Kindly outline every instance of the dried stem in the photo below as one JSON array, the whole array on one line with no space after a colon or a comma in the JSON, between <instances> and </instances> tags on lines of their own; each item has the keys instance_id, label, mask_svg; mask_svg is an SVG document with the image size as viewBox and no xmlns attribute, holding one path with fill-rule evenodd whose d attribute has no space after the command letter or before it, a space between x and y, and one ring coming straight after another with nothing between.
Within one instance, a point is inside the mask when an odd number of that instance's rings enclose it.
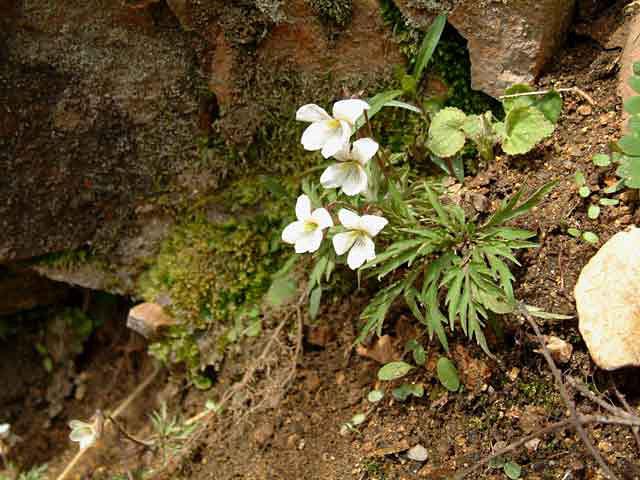
<instances>
[{"instance_id":1,"label":"dried stem","mask_svg":"<svg viewBox=\"0 0 640 480\"><path fill-rule=\"evenodd\" d=\"M575 404L570 398L560 372L548 349L544 338L539 327L523 303L518 303L518 310L524 317L533 329L536 335L538 342L541 346L543 355L554 377L561 396L570 413L570 417L573 423L573 426L584 444L600 466L606 475L612 480L617 480L617 476L612 472L608 464L606 463L601 454L594 446L591 441L588 434L579 420Z\"/></svg>"},{"instance_id":2,"label":"dried stem","mask_svg":"<svg viewBox=\"0 0 640 480\"><path fill-rule=\"evenodd\" d=\"M627 401L624 395L618 390L617 386L614 385L614 390L617 397L622 404L626 410L631 416L636 416L632 408ZM639 430L640 430L637 426L631 428L633 434L637 445L640 452L640 435Z\"/></svg>"},{"instance_id":3,"label":"dried stem","mask_svg":"<svg viewBox=\"0 0 640 480\"><path fill-rule=\"evenodd\" d=\"M581 89L577 87L570 87L566 88L561 88L550 90L543 90L531 92L525 92L514 94L504 95L499 97L500 100L514 98L529 96L536 96L545 95L554 91L559 92L571 92L576 93L582 97L590 104L595 107L597 104L593 99L593 98Z\"/></svg>"},{"instance_id":4,"label":"dried stem","mask_svg":"<svg viewBox=\"0 0 640 480\"><path fill-rule=\"evenodd\" d=\"M115 410L109 416L116 426L118 426L114 419L120 415L135 399L156 377L160 371L160 367L156 366L153 371L131 394L127 396ZM67 465L61 474L57 478L56 480L64 480L83 456L91 447L87 447L87 448L79 450L72 460Z\"/></svg>"},{"instance_id":5,"label":"dried stem","mask_svg":"<svg viewBox=\"0 0 640 480\"><path fill-rule=\"evenodd\" d=\"M151 441L147 441L141 440L128 433L118 421L117 422L113 416L107 416L108 420L110 420L121 434L133 442L146 448L150 448L155 446L155 443Z\"/></svg>"}]
</instances>

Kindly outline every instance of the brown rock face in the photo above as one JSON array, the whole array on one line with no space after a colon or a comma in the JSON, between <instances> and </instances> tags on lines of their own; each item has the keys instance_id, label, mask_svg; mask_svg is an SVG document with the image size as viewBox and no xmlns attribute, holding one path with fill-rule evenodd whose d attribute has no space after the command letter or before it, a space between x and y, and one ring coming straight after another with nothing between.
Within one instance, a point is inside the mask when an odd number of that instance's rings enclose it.
<instances>
[{"instance_id":1,"label":"brown rock face","mask_svg":"<svg viewBox=\"0 0 640 480\"><path fill-rule=\"evenodd\" d=\"M640 298L637 293L640 289L640 229L633 227L627 231L619 232L606 242L584 268L580 275L574 291L579 318L579 329L593 359L600 368L611 370L629 366L640 366Z\"/></svg>"},{"instance_id":2,"label":"brown rock face","mask_svg":"<svg viewBox=\"0 0 640 480\"><path fill-rule=\"evenodd\" d=\"M317 101L315 90L326 86L330 75L336 99L342 95L341 87L353 88L364 83L374 84L403 60L381 18L378 5L371 0L354 0L351 23L336 31L324 25L305 0L273 3L283 8L266 8L268 2L213 0L136 0L118 1L86 0L13 2L0 0L0 167L4 173L0 179L1 264L88 245L108 256L111 269L124 272L122 291L129 291L140 259L150 259L174 220L162 216L221 187L233 168L259 173L272 173L265 166L261 172L226 151L271 148L254 144L257 132L284 112L275 110L287 101L286 119L293 119L293 101ZM90 287L112 283L89 269L74 276L43 267L42 273ZM215 158L204 158L198 148L201 139L220 146Z\"/></svg>"},{"instance_id":3,"label":"brown rock face","mask_svg":"<svg viewBox=\"0 0 640 480\"><path fill-rule=\"evenodd\" d=\"M529 82L535 79L563 41L573 15L575 0L508 1L496 0L460 0L449 17L450 23L467 39L472 65L472 85L474 89L481 90L495 97L501 95L507 87L514 83Z\"/></svg>"},{"instance_id":4,"label":"brown rock face","mask_svg":"<svg viewBox=\"0 0 640 480\"><path fill-rule=\"evenodd\" d=\"M69 290L67 285L60 283L54 282L35 273L30 271L12 271L0 269L0 315L8 315L42 306L50 305L62 301L67 297Z\"/></svg>"}]
</instances>

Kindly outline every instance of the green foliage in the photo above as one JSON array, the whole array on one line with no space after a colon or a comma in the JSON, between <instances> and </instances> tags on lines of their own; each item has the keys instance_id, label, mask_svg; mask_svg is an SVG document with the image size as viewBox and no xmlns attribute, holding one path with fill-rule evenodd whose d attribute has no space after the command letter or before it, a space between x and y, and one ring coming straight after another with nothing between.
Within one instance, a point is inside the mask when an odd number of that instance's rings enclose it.
<instances>
[{"instance_id":1,"label":"green foliage","mask_svg":"<svg viewBox=\"0 0 640 480\"><path fill-rule=\"evenodd\" d=\"M446 15L438 15L435 19L426 33L422 42L416 58L416 62L413 75L416 84L421 81L424 71L432 57L439 42L447 21Z\"/></svg>"},{"instance_id":2,"label":"green foliage","mask_svg":"<svg viewBox=\"0 0 640 480\"><path fill-rule=\"evenodd\" d=\"M609 154L596 154L593 158L594 164L601 167L607 167L611 165L617 165L616 173L621 180L623 186L636 189L640 188L640 94L629 98L624 104L624 110L631 115L627 124L627 133L616 142L612 142L609 146ZM640 62L634 63L634 73L628 80L629 84L636 93L640 93Z\"/></svg>"},{"instance_id":3,"label":"green foliage","mask_svg":"<svg viewBox=\"0 0 640 480\"><path fill-rule=\"evenodd\" d=\"M273 193L268 178L251 178L243 182L236 182L210 202L217 207L228 206L221 220L209 220L205 209L194 212L175 228L162 245L158 255L140 280L138 289L147 301L156 301L159 297L167 296L171 299L170 310L179 323L170 328L165 338L151 345L150 352L163 361L185 363L192 379L200 386L207 387L209 382L198 374L206 366L220 361L227 346L243 336L259 330L259 304L271 285L272 275L285 263L287 256L280 241L282 226L288 219L293 187L284 181L279 185L283 192Z\"/></svg>"},{"instance_id":4,"label":"green foliage","mask_svg":"<svg viewBox=\"0 0 640 480\"><path fill-rule=\"evenodd\" d=\"M440 357L437 363L437 372L438 378L442 385L448 390L452 392L457 392L460 387L460 382L458 372L452 361L445 357Z\"/></svg>"},{"instance_id":5,"label":"green foliage","mask_svg":"<svg viewBox=\"0 0 640 480\"><path fill-rule=\"evenodd\" d=\"M504 473L509 479L513 480L517 480L521 477L522 469L520 465L515 462L506 460L502 457L495 457L489 464L490 468L498 469L502 469Z\"/></svg>"},{"instance_id":6,"label":"green foliage","mask_svg":"<svg viewBox=\"0 0 640 480\"><path fill-rule=\"evenodd\" d=\"M483 329L491 315L511 312L516 307L512 284L514 279L508 264L518 264L514 254L515 250L538 246L529 240L535 236L534 232L507 227L505 223L530 211L554 187L554 183L545 185L523 200L524 190L517 192L483 223L467 219L466 214L460 206L442 202L437 193L426 182L419 182L406 189L400 200L385 204L385 217L393 220L390 236L391 242L387 249L360 269L366 276L383 279L393 272L392 281L380 290L361 315L365 323L358 340L364 339L371 332L381 333L384 320L391 305L401 296L419 321L425 325L430 336L437 335L443 346L449 348L444 328L448 326L452 332L458 324L469 338L474 338L488 352ZM439 305L442 297L447 308L445 316Z\"/></svg>"},{"instance_id":7,"label":"green foliage","mask_svg":"<svg viewBox=\"0 0 640 480\"><path fill-rule=\"evenodd\" d=\"M378 374L378 379L384 381L390 381L401 378L410 372L414 367L409 364L401 361L387 363L379 369Z\"/></svg>"},{"instance_id":8,"label":"green foliage","mask_svg":"<svg viewBox=\"0 0 640 480\"><path fill-rule=\"evenodd\" d=\"M424 395L424 386L421 384L413 384L403 383L398 387L392 390L392 394L394 398L400 401L405 401L409 396L413 396L421 399Z\"/></svg>"},{"instance_id":9,"label":"green foliage","mask_svg":"<svg viewBox=\"0 0 640 480\"><path fill-rule=\"evenodd\" d=\"M372 403L376 403L383 399L384 395L384 391L380 390L372 390L368 395L367 397L368 401Z\"/></svg>"},{"instance_id":10,"label":"green foliage","mask_svg":"<svg viewBox=\"0 0 640 480\"><path fill-rule=\"evenodd\" d=\"M49 467L45 464L33 467L30 470L21 472L17 475L11 476L0 474L0 480L46 480L46 472ZM17 470L12 464L8 464L9 470Z\"/></svg>"},{"instance_id":11,"label":"green foliage","mask_svg":"<svg viewBox=\"0 0 640 480\"><path fill-rule=\"evenodd\" d=\"M426 353L424 348L418 341L414 340L407 341L406 350L411 351L414 360L417 365L424 365L426 361Z\"/></svg>"},{"instance_id":12,"label":"green foliage","mask_svg":"<svg viewBox=\"0 0 640 480\"><path fill-rule=\"evenodd\" d=\"M163 464L166 464L169 457L174 456L183 450L185 443L195 431L197 424L188 424L179 417L169 415L166 403L163 402L159 410L153 412L150 416L151 421L154 432L154 442L159 448L163 458Z\"/></svg>"},{"instance_id":13,"label":"green foliage","mask_svg":"<svg viewBox=\"0 0 640 480\"><path fill-rule=\"evenodd\" d=\"M429 139L426 146L438 157L451 157L460 151L464 146L466 139L463 127L467 116L460 110L456 108L445 108L437 113L434 117L429 128Z\"/></svg>"}]
</instances>

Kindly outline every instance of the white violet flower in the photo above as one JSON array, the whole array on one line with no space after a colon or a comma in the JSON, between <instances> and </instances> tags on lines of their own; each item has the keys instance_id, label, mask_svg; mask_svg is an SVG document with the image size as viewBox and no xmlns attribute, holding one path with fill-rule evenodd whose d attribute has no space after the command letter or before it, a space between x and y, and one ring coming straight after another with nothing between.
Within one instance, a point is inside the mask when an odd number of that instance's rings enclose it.
<instances>
[{"instance_id":1,"label":"white violet flower","mask_svg":"<svg viewBox=\"0 0 640 480\"><path fill-rule=\"evenodd\" d=\"M83 450L94 445L98 437L98 434L95 425L90 423L86 423L78 420L71 420L68 424L72 431L69 436L70 440L79 443L80 449Z\"/></svg>"},{"instance_id":2,"label":"white violet flower","mask_svg":"<svg viewBox=\"0 0 640 480\"><path fill-rule=\"evenodd\" d=\"M0 439L5 439L9 437L10 431L10 424L6 423L2 424L0 424Z\"/></svg>"},{"instance_id":3,"label":"white violet flower","mask_svg":"<svg viewBox=\"0 0 640 480\"><path fill-rule=\"evenodd\" d=\"M363 138L355 141L352 145L346 144L334 156L339 162L328 167L323 173L320 179L321 184L326 188L337 188L341 187L343 192L350 197L367 190L368 180L365 168L366 163L377 153L379 146L372 138Z\"/></svg>"},{"instance_id":4,"label":"white violet flower","mask_svg":"<svg viewBox=\"0 0 640 480\"><path fill-rule=\"evenodd\" d=\"M296 120L312 123L303 133L301 143L306 150L312 151L321 150L322 155L326 158L333 156L347 143L354 131L354 126L358 118L362 115L364 111L370 108L367 102L357 99L349 99L336 102L333 107L331 116L322 108L315 104L308 104L299 108L296 113Z\"/></svg>"},{"instance_id":5,"label":"white violet flower","mask_svg":"<svg viewBox=\"0 0 640 480\"><path fill-rule=\"evenodd\" d=\"M311 203L309 197L304 194L298 197L295 209L297 220L286 227L282 233L282 240L287 243L294 244L296 253L314 252L319 248L323 238L323 230L333 226L333 221L327 210L323 208L318 208L311 212Z\"/></svg>"},{"instance_id":6,"label":"white violet flower","mask_svg":"<svg viewBox=\"0 0 640 480\"><path fill-rule=\"evenodd\" d=\"M333 238L333 245L337 255L341 255L349 251L347 259L348 266L353 270L357 269L367 261L375 259L375 246L372 239L387 225L388 221L384 217L373 215L365 215L361 216L347 209L342 209L338 212L338 216L341 223L348 231L336 234Z\"/></svg>"}]
</instances>

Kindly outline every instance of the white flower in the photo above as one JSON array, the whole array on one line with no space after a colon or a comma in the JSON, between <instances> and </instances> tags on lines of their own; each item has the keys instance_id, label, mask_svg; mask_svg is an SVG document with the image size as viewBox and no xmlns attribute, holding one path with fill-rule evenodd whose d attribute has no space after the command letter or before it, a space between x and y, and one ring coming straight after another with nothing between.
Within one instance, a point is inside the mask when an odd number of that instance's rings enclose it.
<instances>
[{"instance_id":1,"label":"white flower","mask_svg":"<svg viewBox=\"0 0 640 480\"><path fill-rule=\"evenodd\" d=\"M337 188L342 187L342 191L349 196L356 195L366 190L368 182L367 175L364 167L367 163L376 153L379 147L377 143L371 138L363 138L355 141L352 145L347 144L333 156L340 162L328 167L323 173L320 179L321 184L326 188Z\"/></svg>"},{"instance_id":2,"label":"white flower","mask_svg":"<svg viewBox=\"0 0 640 480\"><path fill-rule=\"evenodd\" d=\"M338 214L339 219L341 223L347 230L346 232L337 234L333 237L333 245L337 254L341 255L349 251L347 262L351 269L355 270L366 262L375 259L375 246L372 239L385 227L388 222L385 218L373 215L365 215L361 216L347 209L341 209Z\"/></svg>"},{"instance_id":3,"label":"white flower","mask_svg":"<svg viewBox=\"0 0 640 480\"><path fill-rule=\"evenodd\" d=\"M319 248L323 237L323 230L329 227L333 226L333 221L327 210L323 208L318 208L311 212L311 203L308 195L300 195L297 200L295 211L298 220L288 225L282 233L282 240L287 243L294 244L296 253L314 252Z\"/></svg>"},{"instance_id":4,"label":"white flower","mask_svg":"<svg viewBox=\"0 0 640 480\"><path fill-rule=\"evenodd\" d=\"M5 439L9 437L10 431L10 424L6 423L4 424L0 424L0 439Z\"/></svg>"},{"instance_id":5,"label":"white flower","mask_svg":"<svg viewBox=\"0 0 640 480\"><path fill-rule=\"evenodd\" d=\"M71 420L68 424L72 431L69 436L70 440L75 442L79 442L80 449L85 449L95 444L98 436L95 425L76 420Z\"/></svg>"},{"instance_id":6,"label":"white flower","mask_svg":"<svg viewBox=\"0 0 640 480\"><path fill-rule=\"evenodd\" d=\"M306 150L314 151L319 150L326 159L337 153L349 140L354 131L355 123L365 110L370 108L367 102L357 99L340 100L334 104L331 116L322 108L314 104L308 104L299 108L296 114L296 120L311 122L302 135L301 143Z\"/></svg>"}]
</instances>

